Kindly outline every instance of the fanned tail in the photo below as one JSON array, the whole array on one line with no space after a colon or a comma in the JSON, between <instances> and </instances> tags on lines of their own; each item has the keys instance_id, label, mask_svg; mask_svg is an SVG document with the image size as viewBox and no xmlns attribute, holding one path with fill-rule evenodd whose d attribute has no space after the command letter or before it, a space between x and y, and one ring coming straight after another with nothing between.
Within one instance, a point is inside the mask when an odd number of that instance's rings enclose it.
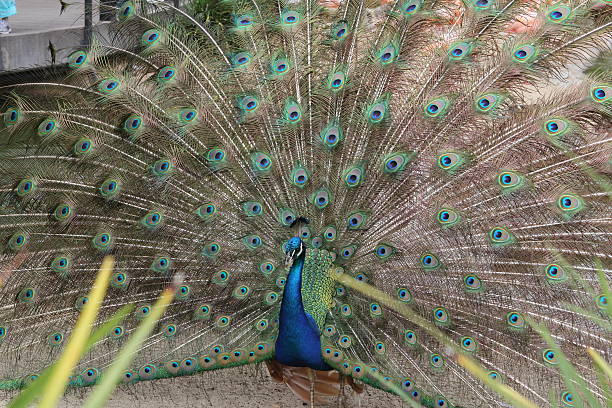
<instances>
[{"instance_id":1,"label":"fanned tail","mask_svg":"<svg viewBox=\"0 0 612 408\"><path fill-rule=\"evenodd\" d=\"M558 373L560 357L529 324L530 319L546 325L596 402L605 398L584 349L590 346L610 360L609 316L605 287L610 278L610 77L600 71L577 83L550 90L550 84L563 78L566 66L585 63L599 52L610 53L610 5L591 1L542 4L519 0L420 1L402 0L372 12L363 1L346 0L331 14L313 0L296 1L232 1L233 13L223 33L164 3L170 15L158 15L150 4L128 1L117 9L114 37L70 54L68 78L3 87L2 140L10 141L0 154L0 277L5 282L0 294L0 387L18 387L57 358L82 306L103 255L113 253L118 261L100 317L101 321L128 302L138 304L135 314L115 329L80 364L72 385L93 384L175 273L185 275L185 283L154 334L144 344L124 381L129 383L271 360L278 335L280 306L287 277L285 245L296 233L306 245L301 292L305 309L321 332L322 356L335 369L328 382L302 375L308 370L268 362L274 378L291 383L300 397L314 385L317 401L333 394L344 376L415 399L425 406L502 406L502 400L459 366L451 350L399 313L333 279L339 273L370 284L410 306L499 379L542 406L550 405L550 393L567 405L581 406L590 396L574 394Z\"/></svg>"}]
</instances>

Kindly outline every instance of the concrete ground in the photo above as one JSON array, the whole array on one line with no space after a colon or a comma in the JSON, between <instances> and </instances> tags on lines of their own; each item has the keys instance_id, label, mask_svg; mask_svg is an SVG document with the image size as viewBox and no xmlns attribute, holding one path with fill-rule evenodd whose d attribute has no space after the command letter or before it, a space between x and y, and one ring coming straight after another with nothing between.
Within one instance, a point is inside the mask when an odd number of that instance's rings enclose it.
<instances>
[{"instance_id":1,"label":"concrete ground","mask_svg":"<svg viewBox=\"0 0 612 408\"><path fill-rule=\"evenodd\" d=\"M107 406L111 408L196 407L237 408L279 408L308 407L309 404L302 402L285 385L272 382L264 367L240 367L221 370L180 378L144 382L118 388ZM346 386L344 402L341 406L338 400L333 401L328 406L339 408L357 407L361 408L376 407L394 408L399 407L408 407L399 398L368 386L363 394L355 395L350 388ZM63 408L79 407L83 405L90 390L85 388L70 391L59 406ZM0 407L6 406L13 393L0 393Z\"/></svg>"},{"instance_id":2,"label":"concrete ground","mask_svg":"<svg viewBox=\"0 0 612 408\"><path fill-rule=\"evenodd\" d=\"M68 0L72 5L67 7L62 14L59 0L17 0L17 14L8 18L12 31L11 35L0 35L0 71L19 70L50 65L51 61L51 54L49 50L50 42L57 51L56 62L64 62L66 55L77 47L82 44L84 37L83 29L84 23L84 0ZM94 24L97 23L96 11L94 7Z\"/></svg>"}]
</instances>

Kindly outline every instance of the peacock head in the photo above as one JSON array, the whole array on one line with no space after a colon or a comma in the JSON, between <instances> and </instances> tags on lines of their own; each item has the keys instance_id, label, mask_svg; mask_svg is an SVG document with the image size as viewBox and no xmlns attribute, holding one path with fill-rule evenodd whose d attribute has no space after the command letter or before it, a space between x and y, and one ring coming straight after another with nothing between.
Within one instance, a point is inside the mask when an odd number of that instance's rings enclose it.
<instances>
[{"instance_id":1,"label":"peacock head","mask_svg":"<svg viewBox=\"0 0 612 408\"><path fill-rule=\"evenodd\" d=\"M304 250L304 245L302 240L298 237L292 237L287 243L285 247L285 261L286 267L290 268L294 260L298 259L302 254Z\"/></svg>"}]
</instances>

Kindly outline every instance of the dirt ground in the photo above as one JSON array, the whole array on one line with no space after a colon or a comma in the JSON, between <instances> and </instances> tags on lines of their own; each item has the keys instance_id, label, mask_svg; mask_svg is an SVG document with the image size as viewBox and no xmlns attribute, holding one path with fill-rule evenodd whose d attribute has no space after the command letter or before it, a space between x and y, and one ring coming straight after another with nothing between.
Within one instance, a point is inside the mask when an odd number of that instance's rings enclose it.
<instances>
[{"instance_id":1,"label":"dirt ground","mask_svg":"<svg viewBox=\"0 0 612 408\"><path fill-rule=\"evenodd\" d=\"M279 408L308 407L309 405L301 401L284 385L271 381L265 368L239 367L198 374L192 376L138 383L133 385L121 386L117 389L107 406L111 408L194 407L239 408ZM340 404L339 400L331 401L330 407L344 408L355 407L361 408L376 407L392 408L405 406L398 397L367 386L364 394L355 395L349 387L345 387L344 403ZM68 391L60 407L70 408L82 406L90 390L86 388ZM0 393L0 407L6 406L13 393Z\"/></svg>"}]
</instances>

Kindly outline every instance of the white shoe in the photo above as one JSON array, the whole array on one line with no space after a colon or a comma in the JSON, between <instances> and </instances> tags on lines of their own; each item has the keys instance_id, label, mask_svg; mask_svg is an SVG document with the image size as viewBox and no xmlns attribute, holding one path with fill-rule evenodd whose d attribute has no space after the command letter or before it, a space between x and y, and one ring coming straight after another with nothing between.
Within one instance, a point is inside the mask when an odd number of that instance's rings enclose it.
<instances>
[{"instance_id":1,"label":"white shoe","mask_svg":"<svg viewBox=\"0 0 612 408\"><path fill-rule=\"evenodd\" d=\"M11 33L11 29L7 21L8 20L0 19L0 35L3 34L9 34Z\"/></svg>"}]
</instances>

